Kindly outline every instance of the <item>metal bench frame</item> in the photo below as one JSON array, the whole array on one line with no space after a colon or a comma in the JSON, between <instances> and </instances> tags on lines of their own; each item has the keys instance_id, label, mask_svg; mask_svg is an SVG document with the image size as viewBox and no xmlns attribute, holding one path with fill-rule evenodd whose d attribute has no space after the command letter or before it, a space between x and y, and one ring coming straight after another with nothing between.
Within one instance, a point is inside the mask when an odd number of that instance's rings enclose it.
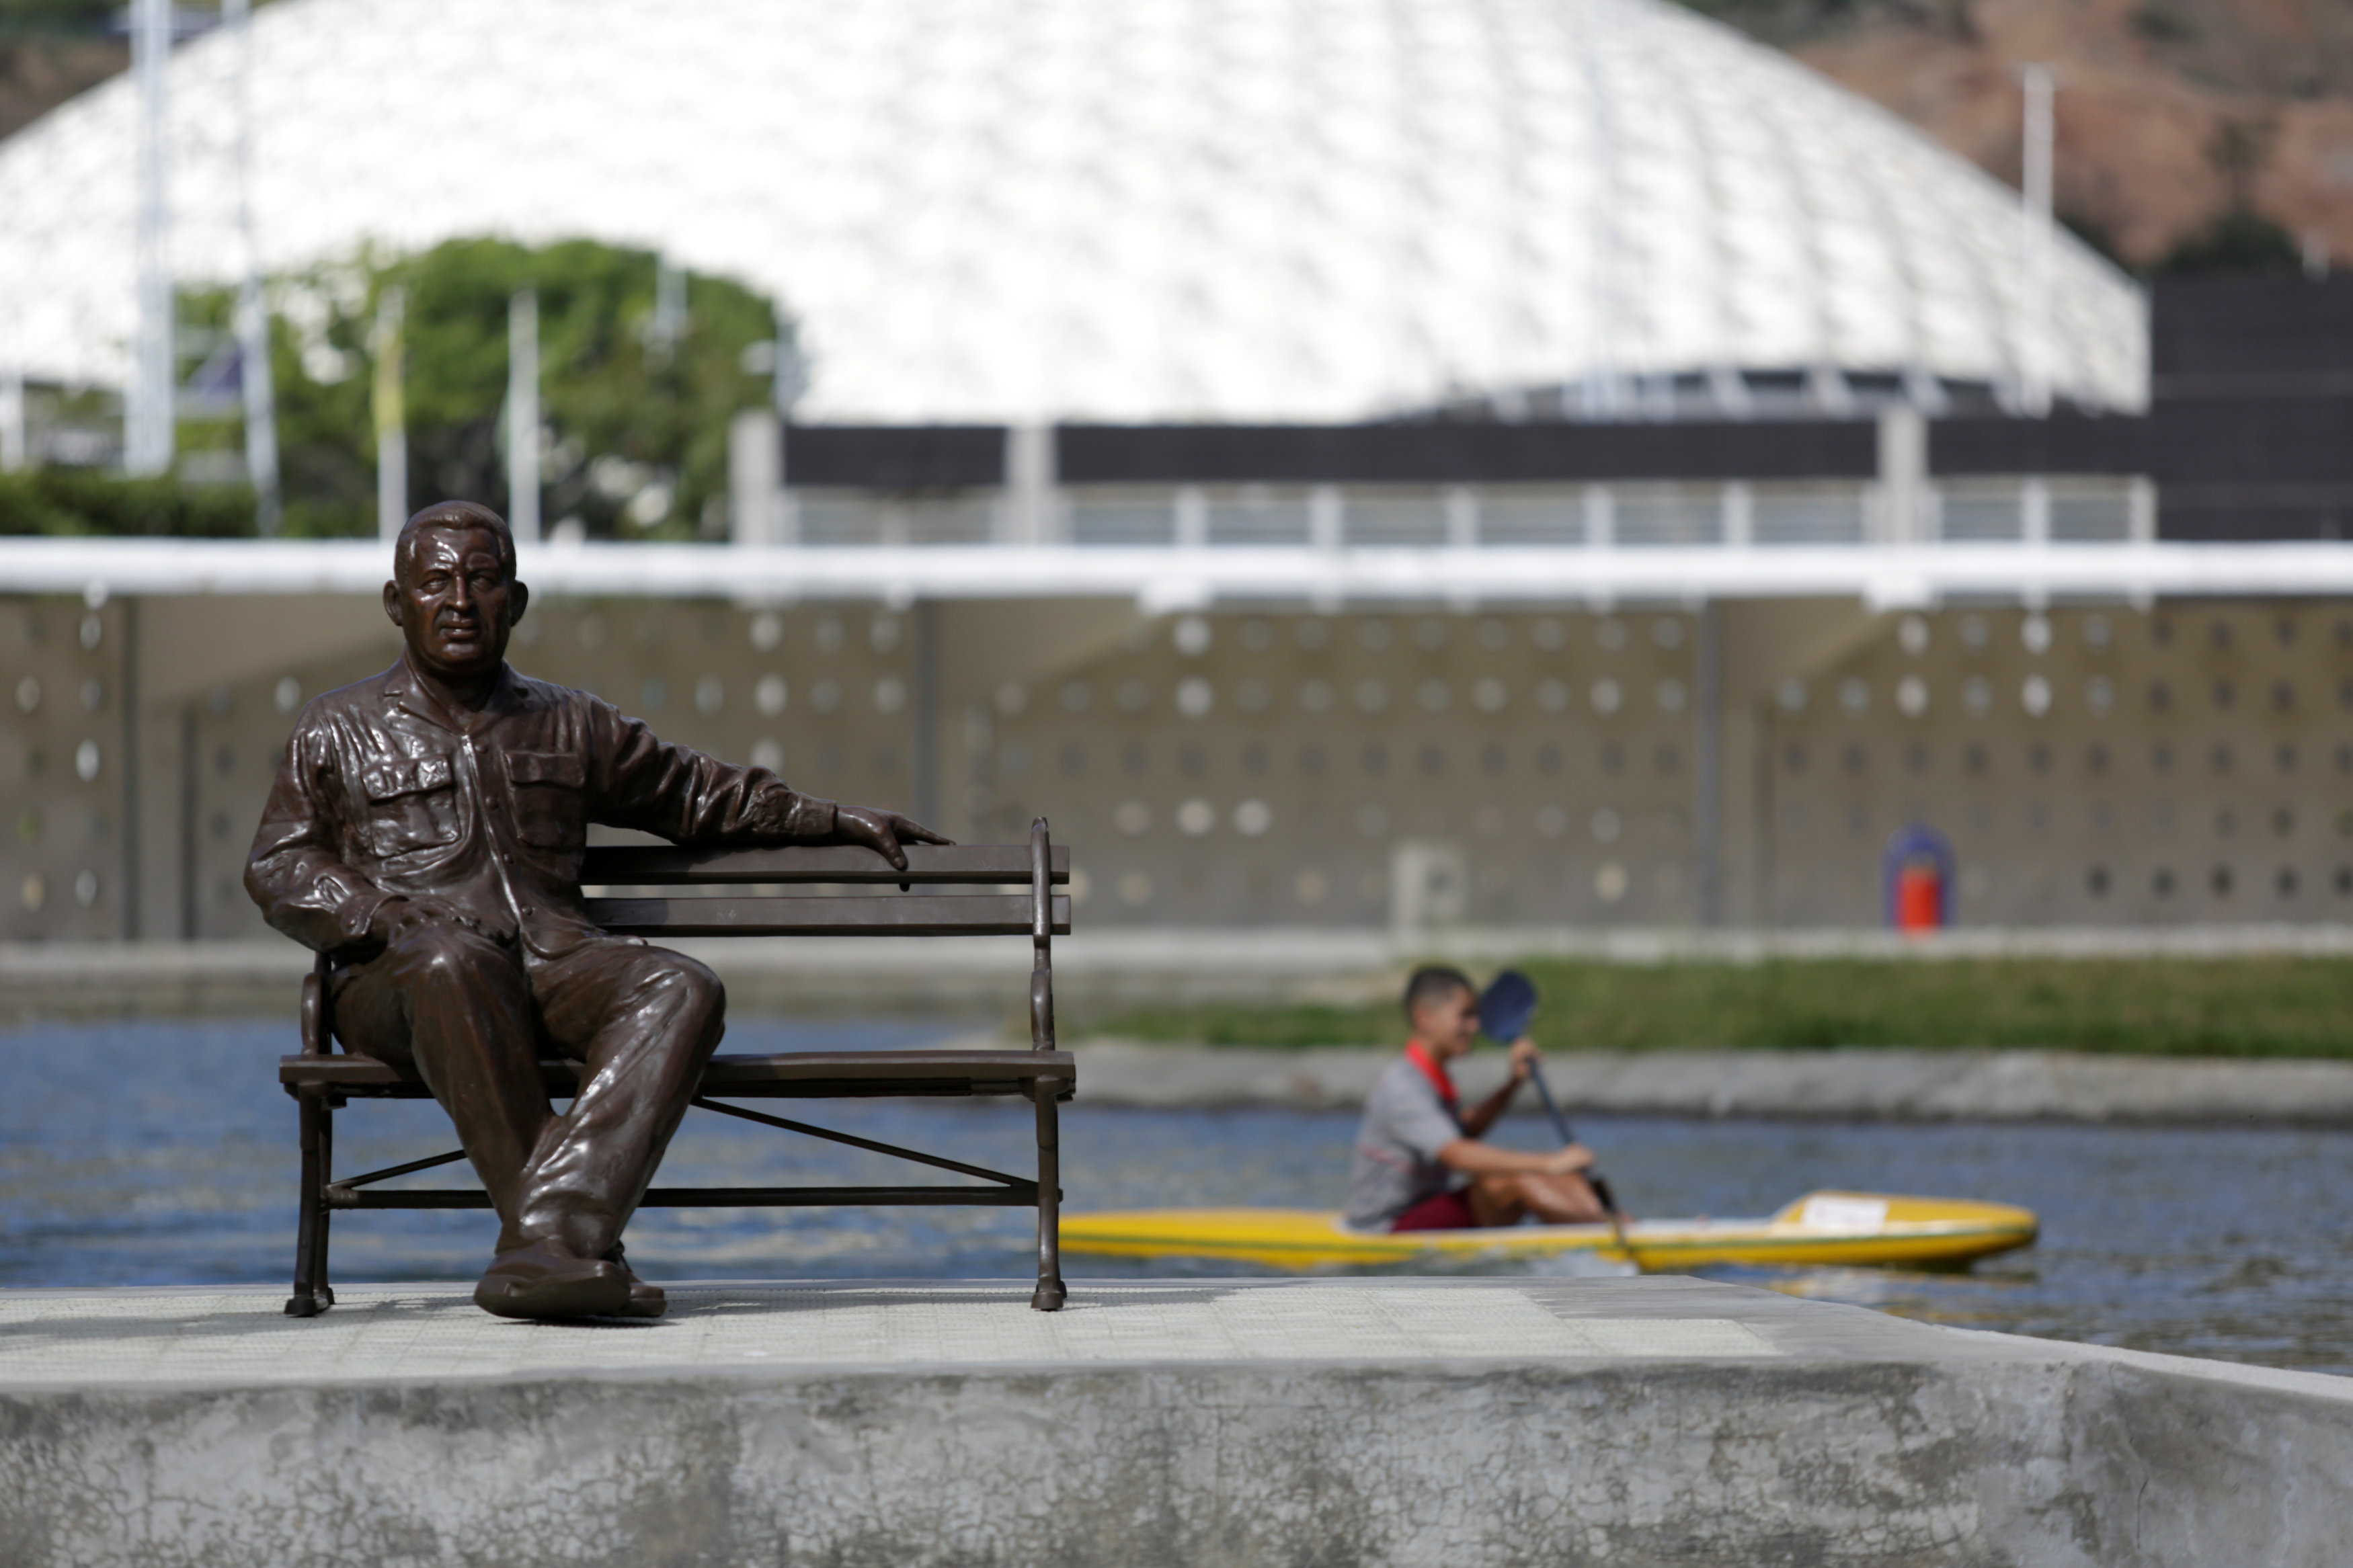
<instances>
[{"instance_id":1,"label":"metal bench frame","mask_svg":"<svg viewBox=\"0 0 2353 1568\"><path fill-rule=\"evenodd\" d=\"M1059 1104L1075 1093L1075 1062L1055 1045L1050 938L1070 932L1070 900L1051 889L1069 881L1069 850L1052 846L1045 818L1036 820L1027 846L907 846L908 870L896 872L871 850L855 847L752 848L599 847L587 850L581 879L587 887L652 888L788 884L865 887L897 883L897 892L786 897L598 897L586 900L590 918L615 934L660 936L846 935L1029 935L1032 943L1029 1049L840 1051L713 1056L691 1104L707 1110L978 1178L987 1185L649 1188L639 1207L762 1207L924 1204L1031 1206L1038 1211L1038 1279L1032 1307L1057 1310L1067 1299L1059 1262ZM478 1189L368 1190L387 1180L463 1160L462 1150L341 1179L332 1176L332 1114L353 1099L431 1099L422 1080L368 1057L335 1053L329 986L332 966L323 953L302 985L301 1054L280 1058L280 1081L298 1103L301 1173L294 1284L286 1314L311 1318L334 1302L327 1277L331 1215L339 1210L490 1208L489 1194ZM724 1100L986 1096L1029 1098L1035 1105L1038 1165L1034 1181L723 1103ZM552 1099L576 1093L579 1063L549 1058L539 1064ZM1021 884L1024 893L915 894L913 886Z\"/></svg>"}]
</instances>

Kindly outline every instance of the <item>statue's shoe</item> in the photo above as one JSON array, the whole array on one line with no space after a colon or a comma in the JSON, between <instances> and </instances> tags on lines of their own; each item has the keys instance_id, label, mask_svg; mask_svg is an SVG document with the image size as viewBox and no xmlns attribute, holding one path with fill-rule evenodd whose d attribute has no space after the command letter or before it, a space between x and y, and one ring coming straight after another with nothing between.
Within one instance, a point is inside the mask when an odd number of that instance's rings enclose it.
<instances>
[{"instance_id":1,"label":"statue's shoe","mask_svg":"<svg viewBox=\"0 0 2353 1568\"><path fill-rule=\"evenodd\" d=\"M562 1320L631 1314L629 1278L621 1267L602 1259L582 1259L553 1241L541 1240L500 1255L480 1280L473 1297L479 1308L502 1317L533 1320Z\"/></svg>"},{"instance_id":2,"label":"statue's shoe","mask_svg":"<svg viewBox=\"0 0 2353 1568\"><path fill-rule=\"evenodd\" d=\"M623 1247L617 1243L604 1255L605 1259L621 1269L628 1286L628 1303L622 1315L635 1318L656 1319L662 1317L666 1310L666 1295L659 1287L641 1279L627 1263Z\"/></svg>"}]
</instances>

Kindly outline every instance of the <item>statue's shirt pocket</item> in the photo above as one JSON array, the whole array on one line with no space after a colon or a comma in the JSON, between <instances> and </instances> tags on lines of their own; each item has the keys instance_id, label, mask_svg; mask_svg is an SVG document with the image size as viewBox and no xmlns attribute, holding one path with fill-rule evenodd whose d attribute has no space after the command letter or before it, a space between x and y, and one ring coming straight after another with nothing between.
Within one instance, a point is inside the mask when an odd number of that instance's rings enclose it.
<instances>
[{"instance_id":1,"label":"statue's shirt pocket","mask_svg":"<svg viewBox=\"0 0 2353 1568\"><path fill-rule=\"evenodd\" d=\"M368 767L361 777L367 802L367 837L376 855L388 858L446 846L459 838L459 827L452 764L446 755L389 760Z\"/></svg>"},{"instance_id":2,"label":"statue's shirt pocket","mask_svg":"<svg viewBox=\"0 0 2353 1568\"><path fill-rule=\"evenodd\" d=\"M509 776L512 784L517 830L523 841L537 847L566 850L576 849L586 844L586 768L577 755L513 751L505 753Z\"/></svg>"}]
</instances>

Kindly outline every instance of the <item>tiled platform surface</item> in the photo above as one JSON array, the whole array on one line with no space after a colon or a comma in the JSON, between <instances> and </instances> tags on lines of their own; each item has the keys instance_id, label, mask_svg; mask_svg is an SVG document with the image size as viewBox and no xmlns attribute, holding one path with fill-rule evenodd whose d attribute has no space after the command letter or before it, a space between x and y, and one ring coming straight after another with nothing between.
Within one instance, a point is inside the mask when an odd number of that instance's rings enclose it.
<instances>
[{"instance_id":1,"label":"tiled platform surface","mask_svg":"<svg viewBox=\"0 0 2353 1568\"><path fill-rule=\"evenodd\" d=\"M458 1286L345 1287L335 1308L315 1321L285 1319L279 1291L126 1290L102 1293L0 1292L0 1385L273 1384L643 1372L657 1369L933 1369L1268 1362L1395 1363L1502 1357L1514 1362L1777 1356L1785 1353L1750 1327L1723 1317L1565 1314L1547 1306L1546 1292L1438 1283L1316 1283L1305 1289L1118 1283L1083 1286L1061 1312L1030 1311L1026 1290L1001 1286L877 1285L707 1285L673 1288L670 1315L661 1321L534 1326L484 1315Z\"/></svg>"},{"instance_id":2,"label":"tiled platform surface","mask_svg":"<svg viewBox=\"0 0 2353 1568\"><path fill-rule=\"evenodd\" d=\"M2337 1564L2353 1500L2353 1382L1947 1330L1694 1279L1348 1279L1078 1283L1065 1312L1035 1314L1013 1284L919 1282L683 1285L662 1322L551 1327L491 1320L456 1286L351 1287L321 1320L282 1318L280 1290L0 1291L0 1563L154 1565L915 1564L1599 1563Z\"/></svg>"}]
</instances>

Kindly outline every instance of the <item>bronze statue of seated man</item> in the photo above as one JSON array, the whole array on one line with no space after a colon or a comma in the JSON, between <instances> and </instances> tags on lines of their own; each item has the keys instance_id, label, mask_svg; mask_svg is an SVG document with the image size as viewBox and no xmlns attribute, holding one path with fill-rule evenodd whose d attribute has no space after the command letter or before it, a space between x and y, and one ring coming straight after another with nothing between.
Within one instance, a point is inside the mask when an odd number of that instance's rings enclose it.
<instances>
[{"instance_id":1,"label":"bronze statue of seated man","mask_svg":"<svg viewBox=\"0 0 2353 1568\"><path fill-rule=\"evenodd\" d=\"M707 967L687 956L600 931L586 915L578 879L589 822L641 829L683 844L864 844L903 870L903 844L948 842L901 815L805 796L763 768L735 766L670 743L596 697L517 675L503 655L528 601L508 525L486 507L447 501L416 513L401 531L382 602L407 647L384 673L314 700L297 720L248 862L247 887L272 926L332 958L332 1017L346 1048L415 1070L449 1115L501 1221L495 1257L474 1293L485 1310L510 1317L659 1316L663 1294L628 1269L619 1241L723 1033L723 988ZM543 1047L586 1065L577 1097L556 1115L536 1068Z\"/></svg>"}]
</instances>

